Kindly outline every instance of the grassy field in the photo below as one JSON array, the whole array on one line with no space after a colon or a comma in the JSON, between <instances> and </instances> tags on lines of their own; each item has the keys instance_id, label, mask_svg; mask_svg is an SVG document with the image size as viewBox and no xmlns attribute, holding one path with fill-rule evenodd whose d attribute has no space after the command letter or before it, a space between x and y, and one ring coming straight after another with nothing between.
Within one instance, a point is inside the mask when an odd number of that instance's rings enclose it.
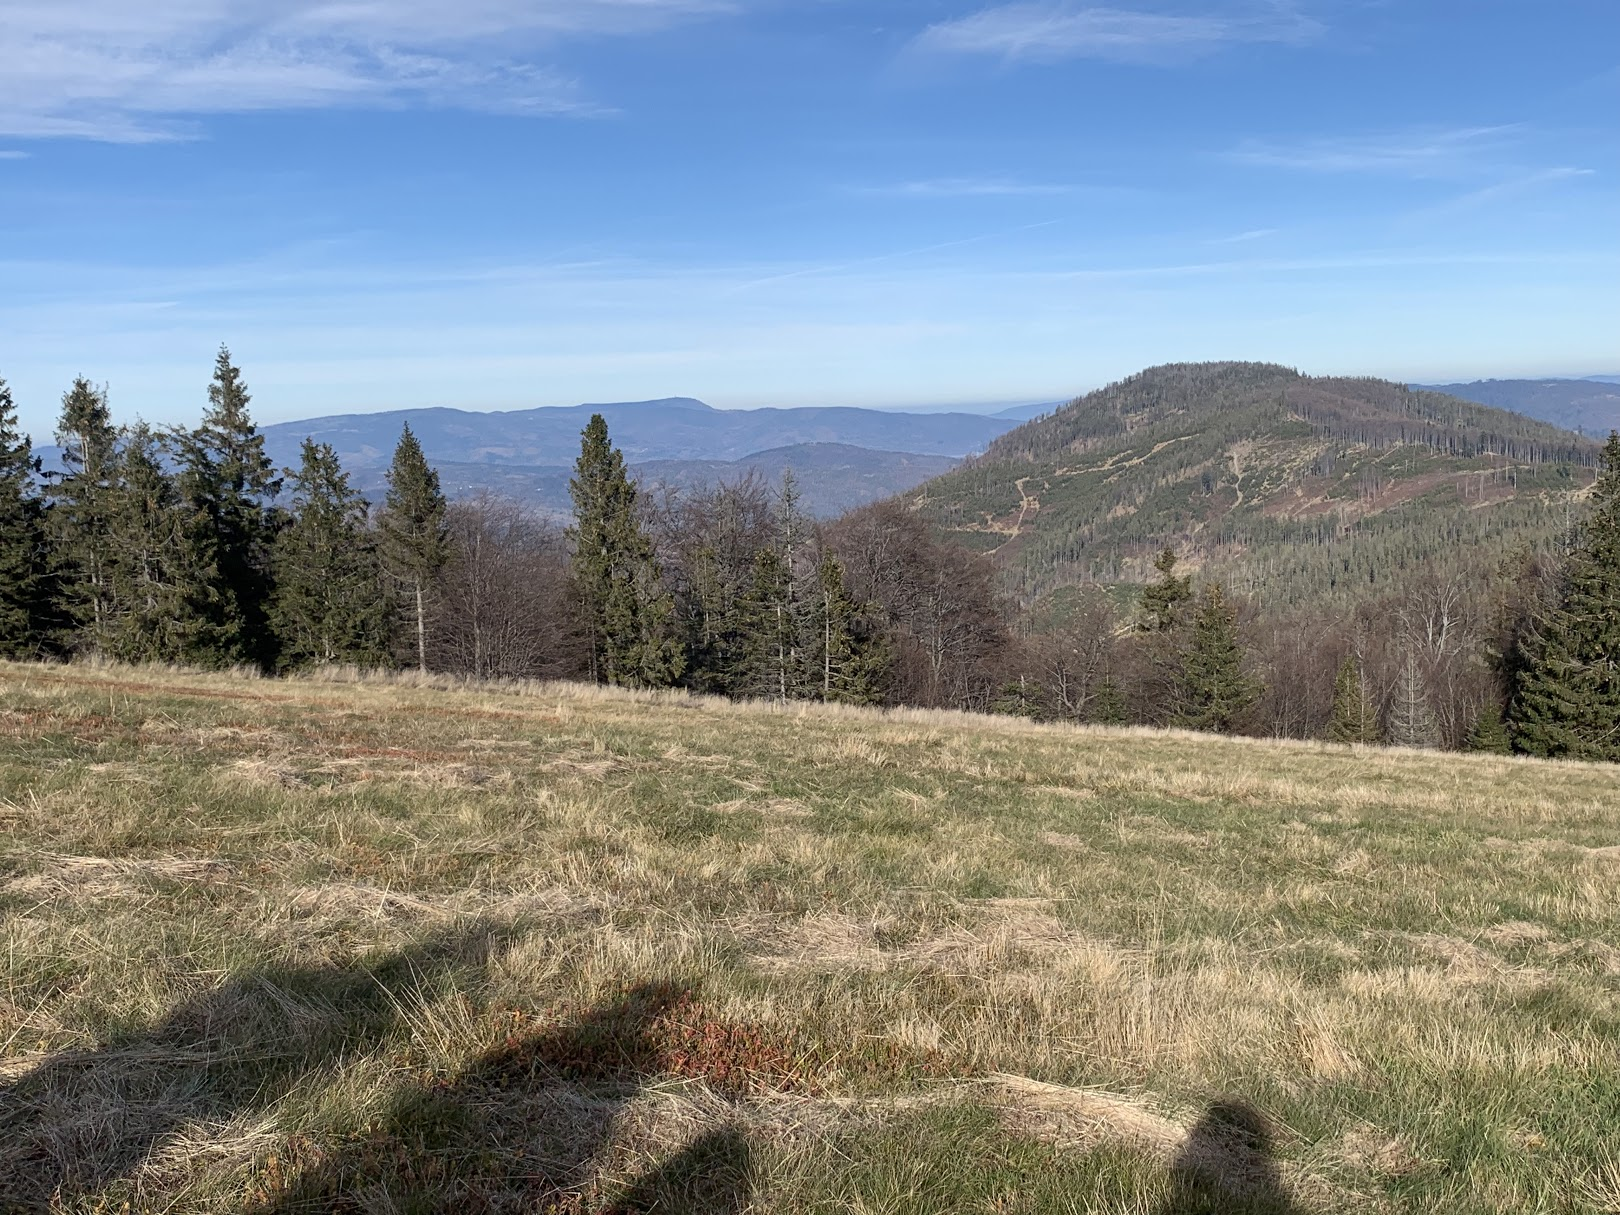
<instances>
[{"instance_id":1,"label":"grassy field","mask_svg":"<svg viewBox=\"0 0 1620 1215\"><path fill-rule=\"evenodd\" d=\"M455 689L402 682L279 682L145 670L0 665L0 1211L1087 1212L1617 1212L1620 1197L1620 769L1060 727L940 714L778 709L559 686Z\"/></svg>"}]
</instances>

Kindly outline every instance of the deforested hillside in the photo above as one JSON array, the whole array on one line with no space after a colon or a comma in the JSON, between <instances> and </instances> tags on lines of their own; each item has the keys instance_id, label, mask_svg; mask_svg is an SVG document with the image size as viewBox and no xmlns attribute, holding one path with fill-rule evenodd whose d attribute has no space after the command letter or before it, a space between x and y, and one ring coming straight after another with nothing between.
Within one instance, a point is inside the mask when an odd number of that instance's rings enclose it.
<instances>
[{"instance_id":1,"label":"deforested hillside","mask_svg":"<svg viewBox=\"0 0 1620 1215\"><path fill-rule=\"evenodd\" d=\"M275 681L157 668L0 664L0 1208L24 1213L167 1212L273 1215L379 1212L1020 1215L1483 1215L1536 1211L1597 1215L1615 1210L1614 1123L1620 1100L1612 767L1053 725L953 713L773 705L569 685L297 678Z\"/></svg>"},{"instance_id":2,"label":"deforested hillside","mask_svg":"<svg viewBox=\"0 0 1620 1215\"><path fill-rule=\"evenodd\" d=\"M1245 590L1281 604L1377 592L1407 572L1489 557L1524 543L1541 543L1564 527L1574 499L1591 483L1599 446L1548 423L1440 394L1375 379L1310 377L1274 364L1210 363L1160 366L1083 397L996 440L982 456L920 488L909 500L950 536L996 556L1014 590L1027 598L1076 581L1137 581L1152 556L1167 544Z\"/></svg>"}]
</instances>

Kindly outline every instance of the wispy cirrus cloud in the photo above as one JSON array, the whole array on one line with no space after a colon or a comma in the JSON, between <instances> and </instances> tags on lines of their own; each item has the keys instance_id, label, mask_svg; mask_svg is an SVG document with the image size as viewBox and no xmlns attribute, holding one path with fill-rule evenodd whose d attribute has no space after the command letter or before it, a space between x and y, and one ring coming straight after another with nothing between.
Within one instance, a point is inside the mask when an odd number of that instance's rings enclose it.
<instances>
[{"instance_id":1,"label":"wispy cirrus cloud","mask_svg":"<svg viewBox=\"0 0 1620 1215\"><path fill-rule=\"evenodd\" d=\"M1081 58L1150 63L1185 60L1243 43L1306 43L1320 37L1325 27L1282 2L1240 12L1219 14L1169 13L1063 3L1020 2L987 8L970 15L930 26L915 40L914 47L925 52L988 55L1011 61L1053 62Z\"/></svg>"},{"instance_id":2,"label":"wispy cirrus cloud","mask_svg":"<svg viewBox=\"0 0 1620 1215\"><path fill-rule=\"evenodd\" d=\"M1229 152L1229 158L1243 164L1324 173L1381 173L1413 177L1447 177L1477 170L1482 164L1495 161L1527 131L1522 124L1447 128L1433 127L1374 134L1339 135L1292 141L1249 140Z\"/></svg>"},{"instance_id":3,"label":"wispy cirrus cloud","mask_svg":"<svg viewBox=\"0 0 1620 1215\"><path fill-rule=\"evenodd\" d=\"M187 120L201 115L287 109L427 105L526 114L578 114L599 111L566 73L532 59L559 38L635 34L681 19L730 10L729 0L149 0L138 4L123 0L8 0L0 27L0 135L138 142L188 137Z\"/></svg>"},{"instance_id":4,"label":"wispy cirrus cloud","mask_svg":"<svg viewBox=\"0 0 1620 1215\"><path fill-rule=\"evenodd\" d=\"M866 196L923 199L990 197L1036 197L1068 194L1086 188L1061 184L1033 182L1001 177L947 177L851 187L850 192Z\"/></svg>"}]
</instances>

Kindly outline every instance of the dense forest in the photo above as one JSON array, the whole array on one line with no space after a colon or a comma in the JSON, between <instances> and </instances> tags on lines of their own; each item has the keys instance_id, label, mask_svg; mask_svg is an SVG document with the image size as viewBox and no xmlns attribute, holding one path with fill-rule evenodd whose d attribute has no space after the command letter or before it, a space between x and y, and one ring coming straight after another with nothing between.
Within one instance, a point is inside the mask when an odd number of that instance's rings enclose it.
<instances>
[{"instance_id":1,"label":"dense forest","mask_svg":"<svg viewBox=\"0 0 1620 1215\"><path fill-rule=\"evenodd\" d=\"M944 480L961 487L1018 461L1088 458L1112 470L1146 463L1128 453L1181 449L1153 477L1180 494L1205 491L1208 443L1241 442L1251 455L1268 435L1307 441L1320 479L1351 463L1364 480L1394 451L1411 476L1423 453L1474 462L1483 501L1493 476L1565 478L1602 466L1593 487L1570 484L1556 538L1500 522L1515 515L1434 513L1439 531L1415 543L1412 526L1360 532L1361 549L1322 542L1327 569L1310 563L1296 533L1267 546L1261 523L1245 524L1242 564L1211 559L1231 537L1177 514L1134 507L1132 544L1153 546L1152 570L1129 579L1070 579L1026 595L929 505L884 502L818 525L805 514L793 478L643 493L599 415L585 427L571 485L574 525L561 529L494 495L450 503L410 428L401 433L381 503L365 502L328 445L305 441L298 468L276 470L265 454L242 373L221 350L200 424L191 430L115 424L105 390L79 378L64 395L57 432L62 468L42 470L0 382L0 650L11 657L123 659L281 672L316 666L407 667L486 678L571 678L753 698L962 708L1050 719L1620 760L1620 437L1600 451L1554 427L1375 381L1320 381L1250 364L1211 365L1125 386L1096 409L1066 409L1000 439L980 462ZM1067 541L1048 529L1041 543L1084 546L1085 528L1118 513L1119 479L1102 477L1070 507L1078 526ZM1237 503L1262 483L1238 467ZM1436 553L1476 543L1460 562Z\"/></svg>"}]
</instances>

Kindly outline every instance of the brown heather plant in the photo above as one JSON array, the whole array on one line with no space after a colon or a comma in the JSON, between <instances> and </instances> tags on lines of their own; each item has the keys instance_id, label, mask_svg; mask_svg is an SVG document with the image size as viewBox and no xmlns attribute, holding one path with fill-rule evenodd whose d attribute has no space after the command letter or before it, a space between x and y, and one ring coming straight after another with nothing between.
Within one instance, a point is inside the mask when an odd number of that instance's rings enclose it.
<instances>
[{"instance_id":1,"label":"brown heather plant","mask_svg":"<svg viewBox=\"0 0 1620 1215\"><path fill-rule=\"evenodd\" d=\"M1613 767L1050 725L937 712L756 705L560 684L470 684L429 677L261 680L167 669L0 665L0 1209L27 1212L1122 1212L1599 1212L1620 1210L1620 777Z\"/></svg>"}]
</instances>

